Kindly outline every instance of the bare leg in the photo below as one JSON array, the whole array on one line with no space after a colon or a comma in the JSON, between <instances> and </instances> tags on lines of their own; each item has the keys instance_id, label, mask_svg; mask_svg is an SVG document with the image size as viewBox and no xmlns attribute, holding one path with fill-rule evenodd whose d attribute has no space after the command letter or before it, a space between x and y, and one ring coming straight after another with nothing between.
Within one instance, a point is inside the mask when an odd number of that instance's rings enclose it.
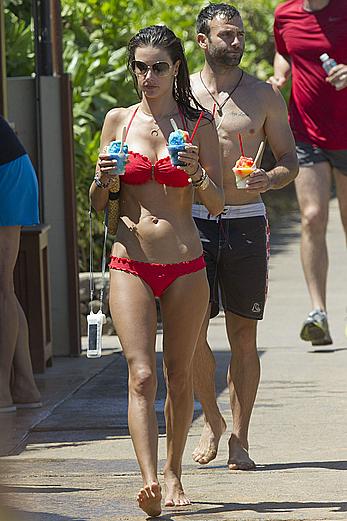
<instances>
[{"instance_id":1,"label":"bare leg","mask_svg":"<svg viewBox=\"0 0 347 521\"><path fill-rule=\"evenodd\" d=\"M295 181L297 196L301 213L302 225L301 248L301 258L305 277L312 303L313 309L319 309L326 310L326 289L328 265L328 256L326 240L326 233L328 218L331 181L331 169L327 162L318 163L311 167L300 168L299 174Z\"/></svg>"},{"instance_id":2,"label":"bare leg","mask_svg":"<svg viewBox=\"0 0 347 521\"><path fill-rule=\"evenodd\" d=\"M14 227L0 227L0 327L0 407L6 407L12 405L13 402L10 390L10 381L12 365L15 351L18 334L18 326L19 322L18 317L17 300L14 292L13 273L19 249L20 235L20 226Z\"/></svg>"},{"instance_id":3,"label":"bare leg","mask_svg":"<svg viewBox=\"0 0 347 521\"><path fill-rule=\"evenodd\" d=\"M207 340L207 332L210 314L210 305L209 305L199 337L194 355L193 364L193 371L194 393L200 402L202 406L204 414L204 427L198 445L193 453L193 460L201 464L205 464L211 461L216 457L220 438L226 429L226 424L221 414L217 404L215 385L215 360L212 352Z\"/></svg>"},{"instance_id":4,"label":"bare leg","mask_svg":"<svg viewBox=\"0 0 347 521\"><path fill-rule=\"evenodd\" d=\"M187 437L193 414L193 387L192 362L198 337L208 305L208 284L205 270L180 277L174 281L161 298L164 338L164 358L167 387L167 398L165 406L165 410L167 433L167 460L164 470L166 489L165 506L178 506L190 504L190 501L184 492L181 480L182 466L182 459Z\"/></svg>"},{"instance_id":5,"label":"bare leg","mask_svg":"<svg viewBox=\"0 0 347 521\"><path fill-rule=\"evenodd\" d=\"M13 370L14 377L11 383L11 389L13 401L17 404L36 403L40 403L41 397L36 385L33 375L29 347L28 326L26 318L22 308L18 300L17 301L17 305L19 321L18 335L16 345L13 362L14 372Z\"/></svg>"},{"instance_id":6,"label":"bare leg","mask_svg":"<svg viewBox=\"0 0 347 521\"><path fill-rule=\"evenodd\" d=\"M129 396L128 419L130 433L143 478L143 487L137 495L138 506L148 515L154 517L161 514L161 490L157 475L157 461L158 433L157 420L154 405L157 386L155 348L156 324L157 315L155 301L151 289L138 277L121 271L111 270L110 299L110 308L112 316L129 368Z\"/></svg>"},{"instance_id":7,"label":"bare leg","mask_svg":"<svg viewBox=\"0 0 347 521\"><path fill-rule=\"evenodd\" d=\"M337 195L339 204L341 219L343 226L347 244L347 177L346 173L342 174L342 173L335 169L334 171L336 186Z\"/></svg>"},{"instance_id":8,"label":"bare leg","mask_svg":"<svg viewBox=\"0 0 347 521\"><path fill-rule=\"evenodd\" d=\"M228 465L230 470L250 470L255 468L255 464L250 458L248 454L249 445L248 438L248 433L250 420L258 388L260 376L260 366L256 343L257 321L238 316L230 312L226 312L226 322L229 341L232 348L232 354L231 361L228 372L228 381L233 422L233 432L229 440L229 454Z\"/></svg>"}]
</instances>

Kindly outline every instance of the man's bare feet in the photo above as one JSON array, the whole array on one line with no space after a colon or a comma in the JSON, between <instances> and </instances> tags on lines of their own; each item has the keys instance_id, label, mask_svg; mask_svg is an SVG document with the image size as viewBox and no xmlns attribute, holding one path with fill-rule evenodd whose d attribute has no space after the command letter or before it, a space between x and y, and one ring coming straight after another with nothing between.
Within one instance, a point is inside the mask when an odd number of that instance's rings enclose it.
<instances>
[{"instance_id":1,"label":"man's bare feet","mask_svg":"<svg viewBox=\"0 0 347 521\"><path fill-rule=\"evenodd\" d=\"M255 462L249 457L248 452L248 447L243 447L239 439L235 435L231 435L228 443L229 447L229 454L228 465L229 469L233 471L238 470L254 470L256 467Z\"/></svg>"},{"instance_id":2,"label":"man's bare feet","mask_svg":"<svg viewBox=\"0 0 347 521\"><path fill-rule=\"evenodd\" d=\"M185 494L180 480L177 475L170 471L164 471L164 475L166 487L166 491L165 506L184 506L192 504L189 499Z\"/></svg>"},{"instance_id":3,"label":"man's bare feet","mask_svg":"<svg viewBox=\"0 0 347 521\"><path fill-rule=\"evenodd\" d=\"M155 482L142 488L139 492L137 496L137 500L140 508L147 514L152 517L158 517L161 513L161 501L162 497L161 492L161 488L159 484Z\"/></svg>"},{"instance_id":4,"label":"man's bare feet","mask_svg":"<svg viewBox=\"0 0 347 521\"><path fill-rule=\"evenodd\" d=\"M219 442L221 437L226 429L226 424L222 416L221 416L219 420L213 425L205 423L198 445L194 451L192 455L193 460L198 463L202 464L206 464L215 459L218 449Z\"/></svg>"}]
</instances>

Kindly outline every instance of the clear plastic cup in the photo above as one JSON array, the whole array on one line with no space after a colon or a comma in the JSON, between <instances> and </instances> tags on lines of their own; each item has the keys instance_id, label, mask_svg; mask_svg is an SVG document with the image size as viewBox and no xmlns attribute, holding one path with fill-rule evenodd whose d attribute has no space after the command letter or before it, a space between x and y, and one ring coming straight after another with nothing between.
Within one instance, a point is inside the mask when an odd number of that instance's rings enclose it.
<instances>
[{"instance_id":1,"label":"clear plastic cup","mask_svg":"<svg viewBox=\"0 0 347 521\"><path fill-rule=\"evenodd\" d=\"M239 189L246 189L247 187L246 183L251 173L255 171L257 167L253 166L251 167L241 168L237 168L235 167L232 169L234 173L236 182L236 187Z\"/></svg>"},{"instance_id":2,"label":"clear plastic cup","mask_svg":"<svg viewBox=\"0 0 347 521\"><path fill-rule=\"evenodd\" d=\"M178 153L181 151L185 151L186 144L181 144L177 145L170 145L167 147L170 155L171 162L173 166L186 166L186 163L185 163L178 158Z\"/></svg>"},{"instance_id":3,"label":"clear plastic cup","mask_svg":"<svg viewBox=\"0 0 347 521\"><path fill-rule=\"evenodd\" d=\"M114 172L118 175L124 175L125 171L125 167L127 162L128 152L128 146L124 143L122 151L120 153L121 141L112 141L107 148L107 153L110 157L110 159L115 159L117 162L117 166Z\"/></svg>"}]
</instances>

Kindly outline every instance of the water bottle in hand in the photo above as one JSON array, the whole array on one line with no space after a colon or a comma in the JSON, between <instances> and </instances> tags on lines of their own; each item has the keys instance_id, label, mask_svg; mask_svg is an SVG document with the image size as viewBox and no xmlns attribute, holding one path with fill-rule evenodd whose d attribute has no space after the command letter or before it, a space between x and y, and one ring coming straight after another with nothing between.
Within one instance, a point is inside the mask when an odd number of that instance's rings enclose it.
<instances>
[{"instance_id":1,"label":"water bottle in hand","mask_svg":"<svg viewBox=\"0 0 347 521\"><path fill-rule=\"evenodd\" d=\"M336 61L332 58L331 59L327 53L323 53L320 57L321 63L322 61L322 66L326 73L327 74L329 74L330 70L337 65Z\"/></svg>"}]
</instances>

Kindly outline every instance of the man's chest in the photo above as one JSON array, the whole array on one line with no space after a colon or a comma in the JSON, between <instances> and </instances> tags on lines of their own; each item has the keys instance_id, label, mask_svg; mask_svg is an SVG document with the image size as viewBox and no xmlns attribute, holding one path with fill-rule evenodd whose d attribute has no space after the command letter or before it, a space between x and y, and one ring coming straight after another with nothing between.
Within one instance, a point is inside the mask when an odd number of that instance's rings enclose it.
<instances>
[{"instance_id":1,"label":"man's chest","mask_svg":"<svg viewBox=\"0 0 347 521\"><path fill-rule=\"evenodd\" d=\"M262 130L266 116L265 111L257 99L251 96L241 95L229 98L227 94L223 93L216 97L218 103L212 99L210 95L206 95L203 91L199 91L199 100L203 106L209 110L214 116L216 125L220 139L226 140L230 140L232 136L239 133L252 136Z\"/></svg>"}]
</instances>

